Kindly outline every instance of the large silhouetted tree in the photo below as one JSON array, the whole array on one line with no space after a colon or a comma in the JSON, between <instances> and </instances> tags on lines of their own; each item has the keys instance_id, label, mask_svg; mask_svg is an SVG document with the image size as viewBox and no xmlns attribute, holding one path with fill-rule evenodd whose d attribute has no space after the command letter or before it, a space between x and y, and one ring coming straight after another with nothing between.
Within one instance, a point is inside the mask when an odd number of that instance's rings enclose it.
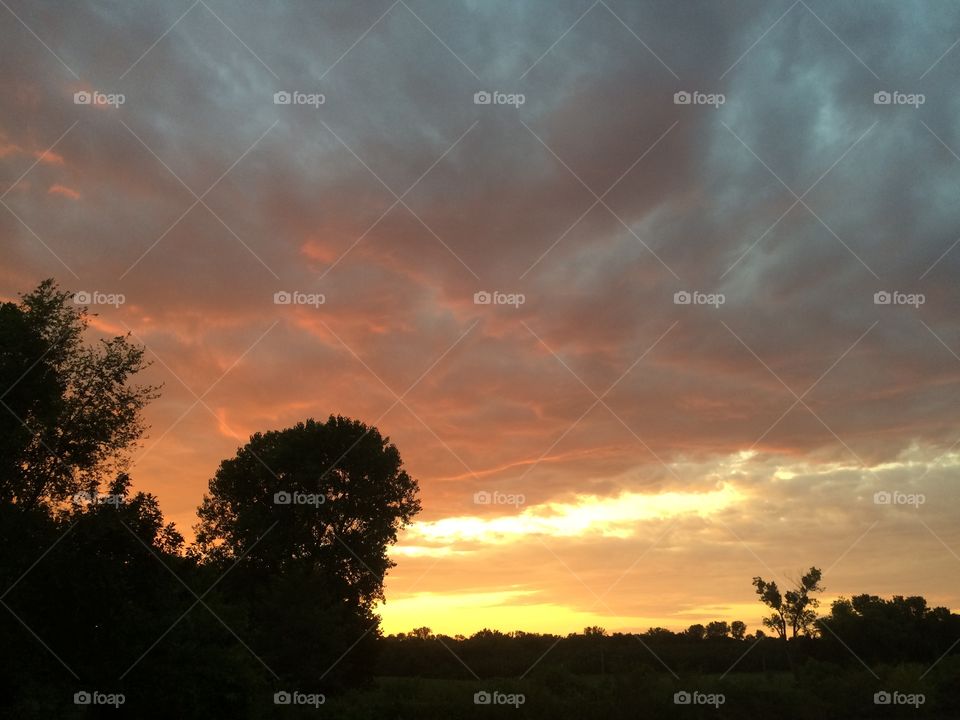
<instances>
[{"instance_id":1,"label":"large silhouetted tree","mask_svg":"<svg viewBox=\"0 0 960 720\"><path fill-rule=\"evenodd\" d=\"M0 673L6 690L0 694L0 716L21 718L74 717L83 710L73 703L74 692L93 687L125 692L128 700L123 709L132 717L242 716L255 698L262 671L254 658L210 615L184 612L196 598L187 588L196 584L197 566L182 554L183 537L163 517L156 496L133 490L125 472L129 451L145 429L140 413L157 388L133 382L144 367L143 350L122 336L89 343L87 309L73 302L73 295L47 280L16 302L0 303L0 592ZM220 606L217 615L233 619L231 608Z\"/></svg>"},{"instance_id":2,"label":"large silhouetted tree","mask_svg":"<svg viewBox=\"0 0 960 720\"><path fill-rule=\"evenodd\" d=\"M61 290L52 280L45 280L33 291L22 296L20 302L0 304L0 500L29 506L62 502L77 492L95 492L100 484L125 468L126 452L142 435L144 427L140 413L157 388L130 382L145 366L142 348L129 342L129 336L117 336L89 346L83 337L89 323L86 308L72 302L73 293Z\"/></svg>"},{"instance_id":3,"label":"large silhouetted tree","mask_svg":"<svg viewBox=\"0 0 960 720\"><path fill-rule=\"evenodd\" d=\"M393 563L387 556L387 548L396 541L398 533L420 509L417 483L404 471L398 449L375 429L355 420L333 415L325 423L310 419L286 430L255 434L232 458L222 462L198 511L196 553L208 564L225 570L235 564L225 587L248 604L256 646L271 666L304 684L347 682L370 673L365 665L378 624L372 605L383 597L383 578ZM328 676L321 671L349 648L353 648Z\"/></svg>"},{"instance_id":4,"label":"large silhouetted tree","mask_svg":"<svg viewBox=\"0 0 960 720\"><path fill-rule=\"evenodd\" d=\"M386 548L397 540L397 533L420 510L417 482L404 471L398 449L375 429L355 420L333 415L324 423L310 419L286 430L258 433L230 459L222 462L198 511L197 541L200 552L208 557L230 559L246 556L245 561L276 574L297 567L307 567L334 576L364 605L382 597L382 577L393 564L387 557Z\"/></svg>"}]
</instances>

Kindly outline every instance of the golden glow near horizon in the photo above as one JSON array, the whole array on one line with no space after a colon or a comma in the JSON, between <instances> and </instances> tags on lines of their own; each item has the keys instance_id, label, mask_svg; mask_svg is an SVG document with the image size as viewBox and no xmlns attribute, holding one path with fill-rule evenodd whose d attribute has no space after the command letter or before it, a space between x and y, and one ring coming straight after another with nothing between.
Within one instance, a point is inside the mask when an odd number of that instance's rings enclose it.
<instances>
[{"instance_id":1,"label":"golden glow near horizon","mask_svg":"<svg viewBox=\"0 0 960 720\"><path fill-rule=\"evenodd\" d=\"M567 503L552 502L525 507L518 511L509 506L502 507L504 514L490 517L460 516L412 523L393 552L396 556L447 558L482 552L484 546L498 547L533 537L577 538L582 537L628 538L636 533L638 523L687 516L708 516L743 500L745 496L727 483L711 492L623 493L614 497L579 495ZM599 622L613 630L643 630L653 626L676 627L678 617L612 616L605 607L578 609L551 602L537 602L535 589L513 588L490 592L420 592L396 595L380 608L385 633L405 632L426 624L436 633L469 635L483 628L549 633L573 632ZM699 616L694 615L690 623L699 622ZM606 611L601 620L597 614Z\"/></svg>"},{"instance_id":2,"label":"golden glow near horizon","mask_svg":"<svg viewBox=\"0 0 960 720\"><path fill-rule=\"evenodd\" d=\"M411 577L388 588L388 602L380 607L384 633L399 633L427 624L435 633L469 635L483 628L562 634L581 631L585 626L602 625L612 632L642 632L653 626L677 631L714 620L743 620L752 632L759 628L764 608L753 600L749 584L750 572L765 573L782 582L775 572L792 572L803 564L791 559L791 565L782 567L762 550L759 558L741 538L738 547L759 566L744 573L744 587L736 602L709 606L678 603L668 615L652 601L648 613L624 615L606 604L616 605L614 594L604 595L607 586L587 587L581 577L571 578L571 596L558 599L553 589L543 592L534 584L517 584L517 572L510 573L513 584L487 592L488 577L467 577L460 592L445 570L440 587L428 589L430 576L447 561L484 563L487 557L520 556L523 548L551 538L576 544L580 540L639 538L649 534L649 523L678 518L709 518L728 509L751 506L750 483L737 484L736 475L752 476L746 465L757 455L752 451L739 451L705 466L676 466L676 471L705 478L716 483L709 492L622 493L611 497L589 494L574 495L568 502L549 502L533 505L478 505L484 514L467 514L415 522L405 531L391 553L400 563L424 562ZM841 461L829 463L785 462L758 471L780 483L857 472L903 473L918 467L932 467L911 450L894 461L862 469ZM950 451L939 456L932 465L939 468L960 468L960 453ZM872 508L872 489L854 489L850 499ZM852 540L845 537L826 553L840 558ZM840 593L823 596L821 609L825 611ZM774 562L774 571L763 565L763 561Z\"/></svg>"},{"instance_id":3,"label":"golden glow near horizon","mask_svg":"<svg viewBox=\"0 0 960 720\"><path fill-rule=\"evenodd\" d=\"M571 632L581 632L584 627L601 625L611 632L643 632L652 627L663 627L677 632L695 623L707 623L706 619L745 620L751 632L758 628L758 614L761 609L756 603L727 605L720 607L688 608L684 613L667 616L622 616L603 614L596 608L579 609L548 602L530 602L537 592L529 590L516 589L503 591L468 593L445 593L420 592L389 601L378 608L384 634L404 633L425 625L437 634L469 636L483 628L497 629L503 632L517 631L565 635Z\"/></svg>"},{"instance_id":4,"label":"golden glow near horizon","mask_svg":"<svg viewBox=\"0 0 960 720\"><path fill-rule=\"evenodd\" d=\"M399 554L414 555L449 554L458 550L449 546L459 542L487 544L505 544L524 536L537 535L564 537L595 535L621 538L633 536L637 522L667 519L680 515L709 515L743 499L743 495L728 484L718 490L702 493L668 492L656 494L626 493L607 498L593 495L579 495L570 503L552 502L525 507L520 512L492 517L458 516L432 521L415 522L408 528L403 540L394 550Z\"/></svg>"},{"instance_id":5,"label":"golden glow near horizon","mask_svg":"<svg viewBox=\"0 0 960 720\"><path fill-rule=\"evenodd\" d=\"M390 634L408 632L416 627L427 626L436 633L450 635L461 634L468 636L484 628L496 629L506 632L512 630L542 633L559 633L558 628L568 628L572 632L597 623L596 613L549 603L530 603L530 598L536 592L527 590L500 591L462 594L422 592L389 601L378 608L382 621L383 633ZM647 618L604 618L605 622L625 627L644 622Z\"/></svg>"}]
</instances>

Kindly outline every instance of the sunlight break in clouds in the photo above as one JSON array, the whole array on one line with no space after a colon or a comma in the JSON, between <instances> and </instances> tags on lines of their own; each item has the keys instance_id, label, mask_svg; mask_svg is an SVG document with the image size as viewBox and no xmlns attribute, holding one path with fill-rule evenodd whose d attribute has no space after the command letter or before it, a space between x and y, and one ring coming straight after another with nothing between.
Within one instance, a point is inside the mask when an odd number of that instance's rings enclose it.
<instances>
[{"instance_id":1,"label":"sunlight break in clouds","mask_svg":"<svg viewBox=\"0 0 960 720\"><path fill-rule=\"evenodd\" d=\"M485 518L467 516L446 518L429 522L415 522L408 530L407 537L415 543L419 540L437 543L441 554L446 550L445 545L463 542L486 544L510 543L531 535L563 537L594 535L623 538L633 535L637 523L649 520L659 520L690 514L705 516L738 502L743 496L729 485L718 490L704 493L667 492L656 494L624 493L616 497L578 496L573 503L551 502L524 508L519 514ZM408 554L430 554L427 547L417 546L420 553Z\"/></svg>"}]
</instances>

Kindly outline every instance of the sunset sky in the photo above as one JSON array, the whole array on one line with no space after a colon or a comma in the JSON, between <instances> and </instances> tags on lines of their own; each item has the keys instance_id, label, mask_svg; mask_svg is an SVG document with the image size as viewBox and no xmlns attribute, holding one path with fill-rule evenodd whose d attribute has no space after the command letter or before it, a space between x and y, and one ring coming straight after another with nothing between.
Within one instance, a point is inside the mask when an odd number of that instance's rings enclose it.
<instances>
[{"instance_id":1,"label":"sunset sky","mask_svg":"<svg viewBox=\"0 0 960 720\"><path fill-rule=\"evenodd\" d=\"M147 379L164 387L147 412L150 432L134 456L134 487L156 493L165 512L188 535L209 477L253 433L339 413L375 425L396 444L421 489L423 511L395 548L382 611L385 633L423 625L454 635L487 627L568 633L595 624L623 631L739 618L756 630L762 610L749 582L755 574L784 583L814 564L824 569L825 596L923 594L931 603L960 609L960 422L960 247L959 6L952 2L628 2L624 0L466 0L71 2L0 0L0 297L12 300L47 276L102 303L91 306L97 333L131 335L149 349ZM512 302L477 304L482 291ZM300 303L276 304L275 293L293 293ZM890 504L875 503L876 492L897 493Z\"/></svg>"}]
</instances>

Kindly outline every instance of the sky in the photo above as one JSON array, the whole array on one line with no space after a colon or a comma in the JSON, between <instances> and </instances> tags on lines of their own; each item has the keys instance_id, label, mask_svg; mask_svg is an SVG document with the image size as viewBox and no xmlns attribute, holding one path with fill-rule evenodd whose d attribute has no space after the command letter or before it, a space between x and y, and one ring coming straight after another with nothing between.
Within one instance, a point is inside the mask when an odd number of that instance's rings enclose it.
<instances>
[{"instance_id":1,"label":"sky","mask_svg":"<svg viewBox=\"0 0 960 720\"><path fill-rule=\"evenodd\" d=\"M958 327L960 111L960 6L951 2L627 2L623 0L467 0L76 2L1 0L0 10L0 298L14 299L48 276L90 301L95 334L131 334L153 362L144 378L164 387L145 415L151 430L134 456L134 487L156 493L165 512L188 536L209 478L254 433L340 413L373 424L393 441L420 487L423 510L393 550L382 615L385 633L426 625L451 635L490 628L565 633L593 625L625 631L740 618L755 630L762 614L750 581L756 574L786 584L814 564L824 570L825 596L921 594L933 604L959 609L960 334Z\"/></svg>"}]
</instances>

